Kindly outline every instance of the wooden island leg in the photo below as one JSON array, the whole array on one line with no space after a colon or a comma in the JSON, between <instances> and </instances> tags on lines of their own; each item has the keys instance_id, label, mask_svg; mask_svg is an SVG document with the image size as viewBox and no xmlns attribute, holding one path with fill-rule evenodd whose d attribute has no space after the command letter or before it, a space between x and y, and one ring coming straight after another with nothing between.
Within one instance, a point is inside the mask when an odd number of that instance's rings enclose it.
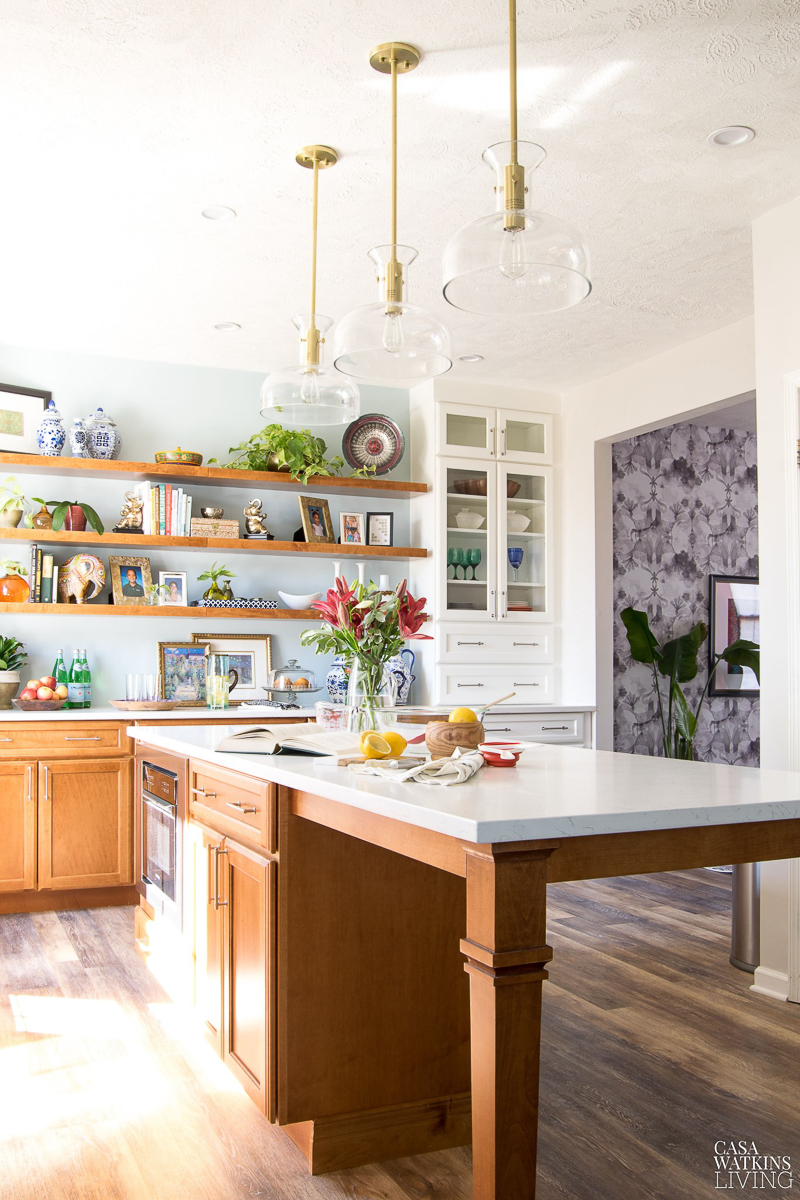
<instances>
[{"instance_id":1,"label":"wooden island leg","mask_svg":"<svg viewBox=\"0 0 800 1200\"><path fill-rule=\"evenodd\" d=\"M553 956L546 944L546 902L547 850L503 852L502 845L467 851L467 937L461 943L470 980L471 1046L474 1200L535 1200L542 984L548 975L545 965Z\"/></svg>"}]
</instances>

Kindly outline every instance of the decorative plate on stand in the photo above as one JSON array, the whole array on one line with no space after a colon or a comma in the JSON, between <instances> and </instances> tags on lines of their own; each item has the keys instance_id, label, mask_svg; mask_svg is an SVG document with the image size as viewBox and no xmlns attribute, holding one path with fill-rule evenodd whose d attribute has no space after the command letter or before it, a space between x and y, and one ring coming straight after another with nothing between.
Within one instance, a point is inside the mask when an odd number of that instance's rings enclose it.
<instances>
[{"instance_id":1,"label":"decorative plate on stand","mask_svg":"<svg viewBox=\"0 0 800 1200\"><path fill-rule=\"evenodd\" d=\"M359 417L348 426L343 437L342 448L345 459L352 468L374 467L376 476L383 475L396 468L403 456L405 448L404 436L397 424L389 418L380 414L367 414Z\"/></svg>"}]
</instances>

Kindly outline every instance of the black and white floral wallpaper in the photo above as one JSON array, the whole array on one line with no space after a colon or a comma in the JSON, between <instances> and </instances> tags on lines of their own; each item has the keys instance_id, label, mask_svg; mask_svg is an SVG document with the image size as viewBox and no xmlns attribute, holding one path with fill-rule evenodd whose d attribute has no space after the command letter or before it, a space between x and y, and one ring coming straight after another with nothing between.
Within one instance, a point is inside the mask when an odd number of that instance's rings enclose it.
<instances>
[{"instance_id":1,"label":"black and white floral wallpaper","mask_svg":"<svg viewBox=\"0 0 800 1200\"><path fill-rule=\"evenodd\" d=\"M679 424L619 442L613 445L614 593L614 738L616 751L650 755L661 754L662 741L651 668L632 662L620 612L629 605L645 610L659 642L682 633L699 620L708 621L708 575L717 574L752 576L758 573L756 434L739 430ZM713 697L706 699L695 743L695 755L698 760L754 766L759 764L759 699ZM697 679L683 688L694 709L707 676L705 643L701 651L703 665Z\"/></svg>"}]
</instances>

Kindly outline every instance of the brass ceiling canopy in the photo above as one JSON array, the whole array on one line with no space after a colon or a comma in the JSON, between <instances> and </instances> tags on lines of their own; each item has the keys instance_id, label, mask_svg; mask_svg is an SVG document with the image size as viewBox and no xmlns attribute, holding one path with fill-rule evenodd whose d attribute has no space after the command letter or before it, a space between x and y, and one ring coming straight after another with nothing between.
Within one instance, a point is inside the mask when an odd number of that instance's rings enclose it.
<instances>
[{"instance_id":1,"label":"brass ceiling canopy","mask_svg":"<svg viewBox=\"0 0 800 1200\"><path fill-rule=\"evenodd\" d=\"M300 166L310 169L323 169L335 165L338 161L338 154L333 148L322 145L311 145L303 148L296 156L296 161Z\"/></svg>"},{"instance_id":2,"label":"brass ceiling canopy","mask_svg":"<svg viewBox=\"0 0 800 1200\"><path fill-rule=\"evenodd\" d=\"M370 64L375 70L385 74L392 74L392 63L396 64L397 71L405 73L416 68L421 59L421 52L416 48L408 44L400 42L387 42L376 47L371 51L369 60Z\"/></svg>"}]
</instances>

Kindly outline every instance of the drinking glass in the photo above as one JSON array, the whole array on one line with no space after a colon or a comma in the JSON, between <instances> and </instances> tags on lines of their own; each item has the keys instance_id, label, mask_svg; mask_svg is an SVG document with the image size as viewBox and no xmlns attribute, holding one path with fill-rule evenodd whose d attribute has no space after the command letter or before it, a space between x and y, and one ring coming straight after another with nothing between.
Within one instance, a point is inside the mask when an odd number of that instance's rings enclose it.
<instances>
[{"instance_id":1,"label":"drinking glass","mask_svg":"<svg viewBox=\"0 0 800 1200\"><path fill-rule=\"evenodd\" d=\"M455 547L453 550L454 579L466 579L466 553L463 548ZM463 574L459 577L458 572L460 568Z\"/></svg>"},{"instance_id":2,"label":"drinking glass","mask_svg":"<svg viewBox=\"0 0 800 1200\"><path fill-rule=\"evenodd\" d=\"M160 675L156 673L141 676L142 682L142 689L141 699L147 701L156 701L160 699Z\"/></svg>"},{"instance_id":3,"label":"drinking glass","mask_svg":"<svg viewBox=\"0 0 800 1200\"><path fill-rule=\"evenodd\" d=\"M143 675L133 673L126 675L126 700L131 701L139 701L143 698L142 694L143 684Z\"/></svg>"},{"instance_id":4,"label":"drinking glass","mask_svg":"<svg viewBox=\"0 0 800 1200\"><path fill-rule=\"evenodd\" d=\"M456 551L454 547L448 547L447 552L447 570L453 567L453 575L447 578L456 578L456 571L455 567L456 559Z\"/></svg>"},{"instance_id":5,"label":"drinking glass","mask_svg":"<svg viewBox=\"0 0 800 1200\"><path fill-rule=\"evenodd\" d=\"M519 569L522 564L524 553L523 549L519 547L508 547L508 560L514 572L514 582L517 582Z\"/></svg>"},{"instance_id":6,"label":"drinking glass","mask_svg":"<svg viewBox=\"0 0 800 1200\"><path fill-rule=\"evenodd\" d=\"M472 571L472 579L476 581L476 568L480 565L482 558L482 553L480 548L469 548L466 553L468 564Z\"/></svg>"}]
</instances>

